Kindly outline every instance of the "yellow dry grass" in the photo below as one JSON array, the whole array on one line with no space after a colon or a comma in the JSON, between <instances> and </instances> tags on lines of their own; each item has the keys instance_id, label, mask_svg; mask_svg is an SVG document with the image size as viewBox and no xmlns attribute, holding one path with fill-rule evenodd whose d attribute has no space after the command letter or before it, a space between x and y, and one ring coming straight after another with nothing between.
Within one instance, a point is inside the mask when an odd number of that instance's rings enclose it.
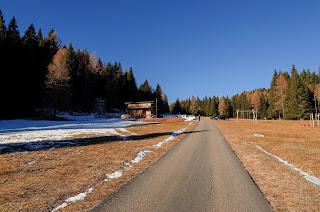
<instances>
[{"instance_id":1,"label":"yellow dry grass","mask_svg":"<svg viewBox=\"0 0 320 212\"><path fill-rule=\"evenodd\" d=\"M274 158L267 155L256 148L257 144L267 151L286 160L310 174L320 178L320 128L314 128L308 127L308 122L302 121L275 121L259 120L255 125L252 121L246 120L231 120L229 121L216 121L214 122L218 128L227 139L245 167L253 178L275 210L280 211L320 211L320 187L304 179L300 174L281 163ZM264 135L264 137L256 137L254 134Z\"/></svg>"},{"instance_id":2,"label":"yellow dry grass","mask_svg":"<svg viewBox=\"0 0 320 212\"><path fill-rule=\"evenodd\" d=\"M157 143L169 136L172 132L187 126L189 123L176 119L164 119L145 125L128 128L129 132L138 135L132 135L132 142L124 142L117 137L113 137L99 138L99 142L90 144L82 146L60 148L53 150L46 150L23 153L12 153L0 155L0 207L1 211L46 211L51 210L64 202L65 199L85 191L89 188L94 187L93 191L82 201L75 203L71 203L65 210L72 211L87 210L95 206L139 173L149 166L177 142L184 137L184 134L180 135L174 140L165 144L160 149L152 149L151 153L139 163L135 165L130 169L124 169L124 164L134 158L139 151L146 149L150 149L152 145ZM103 182L107 174L112 173L120 169L124 170L124 176L120 178ZM188 126L190 130L195 124Z\"/></svg>"}]
</instances>

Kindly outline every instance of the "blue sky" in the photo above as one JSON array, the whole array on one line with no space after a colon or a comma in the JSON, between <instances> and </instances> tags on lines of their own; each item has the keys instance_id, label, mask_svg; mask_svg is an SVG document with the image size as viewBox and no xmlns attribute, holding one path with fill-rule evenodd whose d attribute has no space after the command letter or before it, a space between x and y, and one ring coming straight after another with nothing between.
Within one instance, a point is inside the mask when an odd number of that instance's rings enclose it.
<instances>
[{"instance_id":1,"label":"blue sky","mask_svg":"<svg viewBox=\"0 0 320 212\"><path fill-rule=\"evenodd\" d=\"M177 97L182 98L193 96L232 95L240 91L261 87L268 87L274 69L289 70L292 64L296 65L298 69L307 68L317 70L320 64L320 1L276 0L261 1L255 0L198 1L147 0L82 1L62 0L49 1L31 0L26 1L16 0L1 0L0 5L7 21L14 15L17 19L22 34L30 23L34 23L37 28L41 27L46 34L52 26L56 29L63 44L73 43L77 48L86 49L97 54L104 61L120 61L124 67L133 67L139 84L145 79L149 80L154 87L159 82L167 94L170 101L174 101Z\"/></svg>"}]
</instances>

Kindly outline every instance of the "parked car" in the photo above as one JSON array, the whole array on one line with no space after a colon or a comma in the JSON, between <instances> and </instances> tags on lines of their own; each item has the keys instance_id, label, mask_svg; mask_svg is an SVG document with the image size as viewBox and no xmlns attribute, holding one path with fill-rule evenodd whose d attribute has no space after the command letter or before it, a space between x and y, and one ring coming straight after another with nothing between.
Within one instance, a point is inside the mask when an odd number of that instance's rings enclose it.
<instances>
[{"instance_id":1,"label":"parked car","mask_svg":"<svg viewBox=\"0 0 320 212\"><path fill-rule=\"evenodd\" d=\"M217 115L219 116L211 117L211 119L220 120L229 120L229 116L227 115Z\"/></svg>"}]
</instances>

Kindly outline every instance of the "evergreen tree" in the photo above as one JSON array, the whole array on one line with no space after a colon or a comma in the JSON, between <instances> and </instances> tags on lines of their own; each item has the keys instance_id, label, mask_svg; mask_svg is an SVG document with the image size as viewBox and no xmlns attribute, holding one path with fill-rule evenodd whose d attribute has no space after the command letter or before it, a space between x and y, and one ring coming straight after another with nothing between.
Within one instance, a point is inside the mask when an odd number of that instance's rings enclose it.
<instances>
[{"instance_id":1,"label":"evergreen tree","mask_svg":"<svg viewBox=\"0 0 320 212\"><path fill-rule=\"evenodd\" d=\"M68 47L67 49L66 60L66 64L70 77L70 87L72 95L71 99L71 103L74 109L75 109L78 107L76 106L80 104L80 95L81 95L79 91L80 91L80 76L78 64L78 60L77 55L71 43Z\"/></svg>"},{"instance_id":2,"label":"evergreen tree","mask_svg":"<svg viewBox=\"0 0 320 212\"><path fill-rule=\"evenodd\" d=\"M124 95L124 101L136 101L138 97L137 96L138 90L135 77L134 76L132 68L129 69L129 70L124 73L124 86L122 94Z\"/></svg>"},{"instance_id":3,"label":"evergreen tree","mask_svg":"<svg viewBox=\"0 0 320 212\"><path fill-rule=\"evenodd\" d=\"M172 109L171 113L175 114L179 114L181 111L181 105L179 99L177 99Z\"/></svg>"},{"instance_id":4,"label":"evergreen tree","mask_svg":"<svg viewBox=\"0 0 320 212\"><path fill-rule=\"evenodd\" d=\"M23 41L27 48L29 47L33 48L38 45L37 41L37 37L35 29L33 24L31 24L26 31L22 39L23 39Z\"/></svg>"},{"instance_id":5,"label":"evergreen tree","mask_svg":"<svg viewBox=\"0 0 320 212\"><path fill-rule=\"evenodd\" d=\"M6 37L12 45L13 44L18 44L20 40L20 34L18 28L17 22L14 16L9 23L7 32L6 33Z\"/></svg>"},{"instance_id":6,"label":"evergreen tree","mask_svg":"<svg viewBox=\"0 0 320 212\"><path fill-rule=\"evenodd\" d=\"M158 109L158 114L160 114L167 113L168 111L168 104L167 97L164 93L160 85L158 84L157 83L156 89L154 93L154 97L157 99L158 107L157 105Z\"/></svg>"},{"instance_id":7,"label":"evergreen tree","mask_svg":"<svg viewBox=\"0 0 320 212\"><path fill-rule=\"evenodd\" d=\"M286 99L286 105L285 109L286 111L285 113L287 118L292 119L303 119L308 117L308 113L311 112L311 99L310 92L306 86L302 83L297 70L296 70L295 66L292 66L291 75L291 77L289 81L288 92Z\"/></svg>"},{"instance_id":8,"label":"evergreen tree","mask_svg":"<svg viewBox=\"0 0 320 212\"><path fill-rule=\"evenodd\" d=\"M269 106L267 97L263 95L261 95L260 98L260 103L261 103L259 108L258 109L258 116L260 119L264 119L267 118L267 111Z\"/></svg>"},{"instance_id":9,"label":"evergreen tree","mask_svg":"<svg viewBox=\"0 0 320 212\"><path fill-rule=\"evenodd\" d=\"M139 99L142 101L152 101L154 100L152 94L152 89L147 80L146 80L140 85L139 90Z\"/></svg>"},{"instance_id":10,"label":"evergreen tree","mask_svg":"<svg viewBox=\"0 0 320 212\"><path fill-rule=\"evenodd\" d=\"M6 34L6 30L5 19L4 19L2 11L0 9L0 45L1 45L5 38Z\"/></svg>"},{"instance_id":11,"label":"evergreen tree","mask_svg":"<svg viewBox=\"0 0 320 212\"><path fill-rule=\"evenodd\" d=\"M269 98L270 106L267 113L268 114L268 118L277 118L279 116L279 112L276 108L277 102L276 81L278 77L279 76L277 71L275 70L272 78L271 85L269 92Z\"/></svg>"},{"instance_id":12,"label":"evergreen tree","mask_svg":"<svg viewBox=\"0 0 320 212\"><path fill-rule=\"evenodd\" d=\"M39 29L37 35L37 39L39 47L43 47L44 45L44 41L42 31L43 30Z\"/></svg>"}]
</instances>

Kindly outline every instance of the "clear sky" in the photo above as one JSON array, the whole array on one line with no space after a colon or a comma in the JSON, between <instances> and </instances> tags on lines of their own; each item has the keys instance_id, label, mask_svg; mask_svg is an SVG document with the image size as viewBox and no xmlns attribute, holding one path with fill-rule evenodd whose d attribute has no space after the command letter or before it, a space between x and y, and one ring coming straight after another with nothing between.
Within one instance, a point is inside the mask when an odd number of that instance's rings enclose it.
<instances>
[{"instance_id":1,"label":"clear sky","mask_svg":"<svg viewBox=\"0 0 320 212\"><path fill-rule=\"evenodd\" d=\"M300 71L303 68L318 69L320 62L320 1L314 0L223 0L218 1L186 0L100 0L83 1L79 0L56 0L52 1L40 0L0 0L0 6L7 21L13 16L17 18L20 32L24 32L29 23L34 23L37 28L41 27L46 34L52 26L56 29L63 44L71 42L78 48L85 48L101 57L103 61L120 61L124 67L133 67L138 83L145 79L149 80L154 87L159 82L167 94L170 101L174 101L177 97L182 98L193 96L231 95L244 90L269 86L274 69L288 70L294 63Z\"/></svg>"}]
</instances>

